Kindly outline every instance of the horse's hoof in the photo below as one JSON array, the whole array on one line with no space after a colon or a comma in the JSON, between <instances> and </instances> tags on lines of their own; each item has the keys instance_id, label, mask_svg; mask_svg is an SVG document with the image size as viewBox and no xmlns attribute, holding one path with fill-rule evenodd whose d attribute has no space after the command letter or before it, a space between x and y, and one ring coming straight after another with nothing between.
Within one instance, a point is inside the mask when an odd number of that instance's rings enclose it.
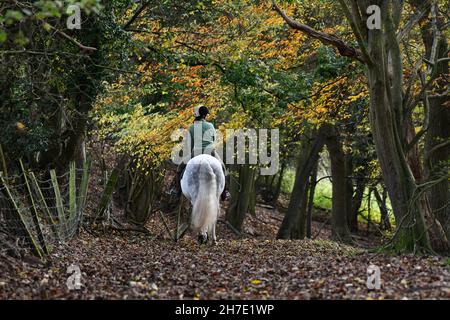
<instances>
[{"instance_id":1,"label":"horse's hoof","mask_svg":"<svg viewBox=\"0 0 450 320\"><path fill-rule=\"evenodd\" d=\"M198 243L201 245L207 243L207 235L205 235L199 234L198 237Z\"/></svg>"}]
</instances>

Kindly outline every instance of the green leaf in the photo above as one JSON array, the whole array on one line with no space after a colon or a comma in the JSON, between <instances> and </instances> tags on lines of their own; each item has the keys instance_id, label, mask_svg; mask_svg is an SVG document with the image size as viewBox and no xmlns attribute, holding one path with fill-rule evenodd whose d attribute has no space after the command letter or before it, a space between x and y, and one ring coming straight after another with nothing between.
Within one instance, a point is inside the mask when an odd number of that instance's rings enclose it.
<instances>
[{"instance_id":1,"label":"green leaf","mask_svg":"<svg viewBox=\"0 0 450 320\"><path fill-rule=\"evenodd\" d=\"M7 39L7 33L4 31L0 31L0 43L2 43L6 41Z\"/></svg>"},{"instance_id":2,"label":"green leaf","mask_svg":"<svg viewBox=\"0 0 450 320\"><path fill-rule=\"evenodd\" d=\"M8 10L6 13L6 18L17 20L17 21L21 21L24 17L24 14L23 16L22 12L14 10Z\"/></svg>"}]
</instances>

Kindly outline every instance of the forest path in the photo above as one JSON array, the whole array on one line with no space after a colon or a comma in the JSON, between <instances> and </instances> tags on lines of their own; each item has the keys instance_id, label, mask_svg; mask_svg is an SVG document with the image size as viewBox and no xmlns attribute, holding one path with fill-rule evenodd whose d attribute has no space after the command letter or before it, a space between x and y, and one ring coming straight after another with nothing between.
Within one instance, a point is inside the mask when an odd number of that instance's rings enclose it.
<instances>
[{"instance_id":1,"label":"forest path","mask_svg":"<svg viewBox=\"0 0 450 320\"><path fill-rule=\"evenodd\" d=\"M447 261L437 257L393 256L369 253L364 250L335 243L325 239L295 241L251 239L219 239L218 246L199 246L190 234L176 244L168 240L135 233L111 232L107 234L92 235L85 232L65 245L56 248L51 256L52 263L44 266L30 259L22 261L0 259L0 298L51 299L247 299L295 299L354 298L358 299L417 298L450 298L450 269ZM381 289L369 291L366 286L367 268L371 263L381 267ZM82 286L80 290L69 290L66 284L68 276L67 269L72 263L80 267Z\"/></svg>"}]
</instances>

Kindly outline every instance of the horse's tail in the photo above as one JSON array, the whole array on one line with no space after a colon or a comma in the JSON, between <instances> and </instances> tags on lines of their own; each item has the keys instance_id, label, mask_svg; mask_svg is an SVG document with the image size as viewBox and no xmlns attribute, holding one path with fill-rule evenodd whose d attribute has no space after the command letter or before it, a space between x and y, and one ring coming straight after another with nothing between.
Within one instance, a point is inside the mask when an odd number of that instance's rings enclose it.
<instances>
[{"instance_id":1,"label":"horse's tail","mask_svg":"<svg viewBox=\"0 0 450 320\"><path fill-rule=\"evenodd\" d=\"M194 230L199 231L205 231L210 229L217 220L219 211L219 205L217 197L217 186L216 177L210 163L206 161L199 162L199 188L197 197L193 206L191 225Z\"/></svg>"}]
</instances>

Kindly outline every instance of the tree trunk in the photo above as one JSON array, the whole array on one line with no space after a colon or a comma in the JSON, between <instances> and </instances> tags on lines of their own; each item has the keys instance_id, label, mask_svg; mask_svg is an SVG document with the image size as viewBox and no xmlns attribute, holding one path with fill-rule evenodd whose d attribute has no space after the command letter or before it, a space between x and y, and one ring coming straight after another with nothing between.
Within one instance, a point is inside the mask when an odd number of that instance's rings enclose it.
<instances>
[{"instance_id":1,"label":"tree trunk","mask_svg":"<svg viewBox=\"0 0 450 320\"><path fill-rule=\"evenodd\" d=\"M230 179L230 190L231 196L230 205L226 214L226 219L236 230L242 231L243 224L251 202L251 195L254 177L255 175L255 168L254 168L247 164L238 166L238 181L235 179Z\"/></svg>"},{"instance_id":2,"label":"tree trunk","mask_svg":"<svg viewBox=\"0 0 450 320\"><path fill-rule=\"evenodd\" d=\"M274 196L272 201L272 205L276 208L277 204L281 191L281 187L285 170L286 166L286 162L283 162L281 168L275 189Z\"/></svg>"},{"instance_id":3,"label":"tree trunk","mask_svg":"<svg viewBox=\"0 0 450 320\"><path fill-rule=\"evenodd\" d=\"M299 211L297 215L297 221L291 232L293 240L294 239L304 239L306 234L307 212L308 195L308 191L310 186L309 179L306 182L305 191L302 196L302 198L299 207Z\"/></svg>"},{"instance_id":4,"label":"tree trunk","mask_svg":"<svg viewBox=\"0 0 450 320\"><path fill-rule=\"evenodd\" d=\"M331 162L332 182L332 236L337 240L345 242L351 242L351 238L347 221L347 181L346 172L345 155L343 151L341 142L339 140L336 129L330 126L328 135L326 141L326 145L329 152Z\"/></svg>"},{"instance_id":5,"label":"tree trunk","mask_svg":"<svg viewBox=\"0 0 450 320\"><path fill-rule=\"evenodd\" d=\"M256 217L256 195L257 197L256 182L257 178L253 177L252 182L250 194L250 198L248 207L248 211L252 216ZM254 171L254 176L256 175L256 171Z\"/></svg>"},{"instance_id":6,"label":"tree trunk","mask_svg":"<svg viewBox=\"0 0 450 320\"><path fill-rule=\"evenodd\" d=\"M448 105L448 96L446 92L448 85L446 78L449 72L449 68L448 61L443 61L434 65L431 76L437 78L437 85L434 89L432 94L429 98L429 124L425 139L425 154L424 158L425 180L435 180L449 174L450 166L450 146L448 142L450 139L450 109ZM427 194L432 213L438 220L442 226L447 238L448 246L450 246L450 187L448 179L440 179L440 181L432 186ZM431 52L433 47L433 32L430 18L421 20L421 27L422 37L426 50L427 57L431 56ZM435 60L443 59L448 57L448 42L443 34L437 41ZM442 21L437 20L435 28L442 29ZM420 4L416 2L416 6Z\"/></svg>"},{"instance_id":7,"label":"tree trunk","mask_svg":"<svg viewBox=\"0 0 450 320\"><path fill-rule=\"evenodd\" d=\"M365 189L366 187L366 180L362 176L358 177L356 182L354 195L352 198L351 205L351 209L349 215L349 222L348 220L350 231L354 232L358 231L358 219L359 211L361 207Z\"/></svg>"},{"instance_id":8,"label":"tree trunk","mask_svg":"<svg viewBox=\"0 0 450 320\"><path fill-rule=\"evenodd\" d=\"M294 235L293 233L296 227L296 224L299 218L300 207L302 199L304 199L304 193L307 192L306 186L312 170L317 162L319 154L322 149L325 142L326 132L327 132L326 127L322 127L318 130L313 132L314 137L311 139L310 135L306 134L301 149L297 167L293 190L291 194L289 205L277 235L277 239L292 239Z\"/></svg>"},{"instance_id":9,"label":"tree trunk","mask_svg":"<svg viewBox=\"0 0 450 320\"><path fill-rule=\"evenodd\" d=\"M425 163L427 175L427 180L431 180L438 179L441 181L433 185L427 193L432 213L440 222L445 232L450 247L450 188L449 179L439 179L449 175L450 165L450 145L443 147L437 147L441 144L450 140L450 108L443 107L444 99L439 97L430 99L430 127L425 140Z\"/></svg>"},{"instance_id":10,"label":"tree trunk","mask_svg":"<svg viewBox=\"0 0 450 320\"><path fill-rule=\"evenodd\" d=\"M317 184L318 167L318 163L316 163L316 164L311 175L309 186L309 195L308 204L307 217L306 230L306 234L307 238L311 238L312 236L312 215L314 204L314 199L315 191Z\"/></svg>"},{"instance_id":11,"label":"tree trunk","mask_svg":"<svg viewBox=\"0 0 450 320\"><path fill-rule=\"evenodd\" d=\"M374 66L369 68L368 72L369 76L369 84L371 95L371 107L370 118L376 149L383 175L384 181L388 191L397 225L397 233L394 242L394 247L400 251L414 251L417 245L429 250L430 245L424 217L414 196L416 188L413 175L406 161L393 117L392 110L387 99L385 90L386 84L384 80L384 71ZM374 53L374 58L378 61L383 61L384 57L381 53L379 48Z\"/></svg>"},{"instance_id":12,"label":"tree trunk","mask_svg":"<svg viewBox=\"0 0 450 320\"><path fill-rule=\"evenodd\" d=\"M403 73L399 44L396 38L394 25L388 3L383 1L377 1L381 8L384 30L370 30L368 37L368 49L374 63L367 65L367 73L371 100L370 111L370 119L376 150L384 179L390 198L397 225L397 232L393 241L394 250L403 251L414 251L419 247L427 250L431 248L423 213L416 197L416 186L412 172L408 165L403 148L404 143L399 126L403 123L401 119L403 103L402 93Z\"/></svg>"},{"instance_id":13,"label":"tree trunk","mask_svg":"<svg viewBox=\"0 0 450 320\"><path fill-rule=\"evenodd\" d=\"M60 137L59 145L53 145L43 156L39 166L44 167L51 163L56 166L65 169L71 161L75 161L80 168L86 159L85 142L89 117L89 113L92 109L98 92L98 84L102 74L102 52L98 50L80 59L80 69L70 77L65 85L71 89L70 99L73 103L71 112L70 125L62 129L61 126L67 116L64 111L59 109L55 115L55 119L51 120L51 126L58 129L58 133ZM102 31L100 30L98 18L93 16L87 18L83 23L83 30L90 30L79 34L81 42L92 47L99 48L102 35Z\"/></svg>"},{"instance_id":14,"label":"tree trunk","mask_svg":"<svg viewBox=\"0 0 450 320\"><path fill-rule=\"evenodd\" d=\"M345 154L346 186L346 202L347 220L348 228L351 232L357 230L357 216L354 220L353 213L353 197L354 191L352 175L353 177L353 161L351 153Z\"/></svg>"},{"instance_id":15,"label":"tree trunk","mask_svg":"<svg viewBox=\"0 0 450 320\"><path fill-rule=\"evenodd\" d=\"M381 219L380 220L380 229L383 230L389 230L391 229L386 202L385 191L383 191L383 198L378 192L377 188L373 188L373 193L376 199L378 206L380 210Z\"/></svg>"},{"instance_id":16,"label":"tree trunk","mask_svg":"<svg viewBox=\"0 0 450 320\"><path fill-rule=\"evenodd\" d=\"M160 181L155 176L152 172L148 173L138 172L130 168L124 172L128 173L126 178L127 190L127 200L125 208L125 215L128 221L137 225L144 225L148 220L154 204L160 193L161 189Z\"/></svg>"}]
</instances>

